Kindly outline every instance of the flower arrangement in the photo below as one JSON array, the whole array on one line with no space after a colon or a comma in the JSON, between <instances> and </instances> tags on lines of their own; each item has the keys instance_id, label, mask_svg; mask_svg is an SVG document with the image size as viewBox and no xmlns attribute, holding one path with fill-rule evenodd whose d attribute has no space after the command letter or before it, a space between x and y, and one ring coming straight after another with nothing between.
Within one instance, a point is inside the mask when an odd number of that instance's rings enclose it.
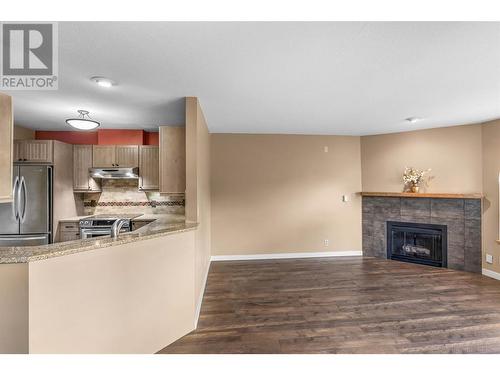
<instances>
[{"instance_id":1,"label":"flower arrangement","mask_svg":"<svg viewBox=\"0 0 500 375\"><path fill-rule=\"evenodd\" d=\"M425 170L421 170L411 167L406 167L403 176L403 180L406 186L408 186L412 192L417 193L421 184L425 182L424 178L426 174L427 174L432 170L430 169Z\"/></svg>"}]
</instances>

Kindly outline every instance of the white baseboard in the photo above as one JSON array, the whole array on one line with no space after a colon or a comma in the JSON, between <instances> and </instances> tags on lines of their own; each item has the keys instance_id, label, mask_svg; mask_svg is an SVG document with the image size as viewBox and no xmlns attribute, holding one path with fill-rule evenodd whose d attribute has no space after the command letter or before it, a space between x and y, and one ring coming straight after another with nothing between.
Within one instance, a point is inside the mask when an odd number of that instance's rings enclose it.
<instances>
[{"instance_id":1,"label":"white baseboard","mask_svg":"<svg viewBox=\"0 0 500 375\"><path fill-rule=\"evenodd\" d=\"M496 280L500 280L500 273L495 272L484 268L482 268L482 274L489 277L496 279Z\"/></svg>"},{"instance_id":2,"label":"white baseboard","mask_svg":"<svg viewBox=\"0 0 500 375\"><path fill-rule=\"evenodd\" d=\"M197 328L203 300L205 290L210 267L211 260L210 258L207 267L205 271L203 283L203 288L198 299L195 312L195 329Z\"/></svg>"},{"instance_id":3,"label":"white baseboard","mask_svg":"<svg viewBox=\"0 0 500 375\"><path fill-rule=\"evenodd\" d=\"M216 255L211 257L211 261L224 261L247 260L255 260L278 259L305 258L332 257L358 256L362 256L362 251L337 251L335 252L311 252L289 253L256 254L238 255Z\"/></svg>"}]
</instances>

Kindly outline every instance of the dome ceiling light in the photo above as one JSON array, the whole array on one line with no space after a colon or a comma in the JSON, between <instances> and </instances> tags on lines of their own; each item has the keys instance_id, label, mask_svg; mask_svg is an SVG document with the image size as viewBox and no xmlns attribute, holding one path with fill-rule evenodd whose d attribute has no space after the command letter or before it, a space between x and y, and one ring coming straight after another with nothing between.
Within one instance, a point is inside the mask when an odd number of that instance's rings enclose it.
<instances>
[{"instance_id":1,"label":"dome ceiling light","mask_svg":"<svg viewBox=\"0 0 500 375\"><path fill-rule=\"evenodd\" d=\"M101 87L107 88L111 88L112 86L116 86L117 84L116 82L106 77L94 76L95 77L91 77L90 80L95 83Z\"/></svg>"},{"instance_id":2,"label":"dome ceiling light","mask_svg":"<svg viewBox=\"0 0 500 375\"><path fill-rule=\"evenodd\" d=\"M78 110L79 116L78 118L72 118L66 119L66 123L72 127L77 129L80 130L91 130L96 128L100 126L99 122L91 119L89 115L89 111L83 110Z\"/></svg>"},{"instance_id":3,"label":"dome ceiling light","mask_svg":"<svg viewBox=\"0 0 500 375\"><path fill-rule=\"evenodd\" d=\"M404 120L411 124L414 124L422 120L422 118L418 117L409 117Z\"/></svg>"}]
</instances>

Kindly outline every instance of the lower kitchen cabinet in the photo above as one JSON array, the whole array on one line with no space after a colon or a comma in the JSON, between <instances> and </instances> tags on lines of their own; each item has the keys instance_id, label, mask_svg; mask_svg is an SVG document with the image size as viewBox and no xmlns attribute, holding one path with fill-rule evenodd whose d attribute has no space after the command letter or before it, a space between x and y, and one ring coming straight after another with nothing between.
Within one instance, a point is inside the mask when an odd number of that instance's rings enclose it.
<instances>
[{"instance_id":1,"label":"lower kitchen cabinet","mask_svg":"<svg viewBox=\"0 0 500 375\"><path fill-rule=\"evenodd\" d=\"M60 236L59 241L62 242L68 241L79 240L80 238L79 228L79 224L78 221L74 221L76 222L60 222Z\"/></svg>"}]
</instances>

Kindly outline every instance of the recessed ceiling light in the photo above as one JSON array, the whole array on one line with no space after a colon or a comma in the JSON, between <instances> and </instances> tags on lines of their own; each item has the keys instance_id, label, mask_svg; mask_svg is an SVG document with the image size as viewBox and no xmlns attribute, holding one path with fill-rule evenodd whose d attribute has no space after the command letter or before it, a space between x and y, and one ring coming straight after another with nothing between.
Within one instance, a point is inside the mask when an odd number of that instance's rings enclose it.
<instances>
[{"instance_id":1,"label":"recessed ceiling light","mask_svg":"<svg viewBox=\"0 0 500 375\"><path fill-rule=\"evenodd\" d=\"M104 77L94 76L96 77L91 77L91 81L95 83L101 87L109 88L113 86L116 86L117 84L116 82L108 78Z\"/></svg>"},{"instance_id":2,"label":"recessed ceiling light","mask_svg":"<svg viewBox=\"0 0 500 375\"><path fill-rule=\"evenodd\" d=\"M422 120L422 118L416 117L408 117L410 118L406 118L405 121L410 122L408 123L413 124Z\"/></svg>"},{"instance_id":3,"label":"recessed ceiling light","mask_svg":"<svg viewBox=\"0 0 500 375\"><path fill-rule=\"evenodd\" d=\"M72 127L81 130L91 130L96 128L100 126L99 122L91 119L89 115L89 112L85 110L78 110L79 116L78 118L74 118L66 119L66 123Z\"/></svg>"}]
</instances>

